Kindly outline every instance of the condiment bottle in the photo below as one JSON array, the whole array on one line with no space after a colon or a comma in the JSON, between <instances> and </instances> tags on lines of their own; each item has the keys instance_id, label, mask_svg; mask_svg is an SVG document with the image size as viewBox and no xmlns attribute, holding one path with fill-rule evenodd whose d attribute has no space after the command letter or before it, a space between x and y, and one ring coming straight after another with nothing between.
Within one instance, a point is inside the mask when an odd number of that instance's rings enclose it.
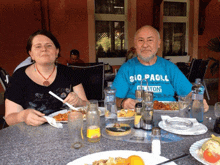
<instances>
[{"instance_id":1,"label":"condiment bottle","mask_svg":"<svg viewBox=\"0 0 220 165\"><path fill-rule=\"evenodd\" d=\"M101 134L100 129L100 114L98 110L98 101L96 100L90 100L90 104L89 102L86 118L87 126L87 139L88 141L94 143L92 142L96 142L100 141Z\"/></svg>"},{"instance_id":2,"label":"condiment bottle","mask_svg":"<svg viewBox=\"0 0 220 165\"><path fill-rule=\"evenodd\" d=\"M152 143L151 148L152 146L151 150L153 154L160 155L161 153L161 135L160 128L156 127L155 126L152 130L151 141Z\"/></svg>"},{"instance_id":3,"label":"condiment bottle","mask_svg":"<svg viewBox=\"0 0 220 165\"><path fill-rule=\"evenodd\" d=\"M142 118L142 102L137 102L135 106L135 113L134 124L134 128L139 129L141 128Z\"/></svg>"}]
</instances>

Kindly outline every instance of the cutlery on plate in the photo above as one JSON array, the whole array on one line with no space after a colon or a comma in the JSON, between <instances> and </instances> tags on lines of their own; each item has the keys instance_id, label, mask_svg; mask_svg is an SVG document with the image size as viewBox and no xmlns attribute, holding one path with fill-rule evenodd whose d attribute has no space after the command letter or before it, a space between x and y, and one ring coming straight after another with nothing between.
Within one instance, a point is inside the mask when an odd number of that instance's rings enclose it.
<instances>
[{"instance_id":1,"label":"cutlery on plate","mask_svg":"<svg viewBox=\"0 0 220 165\"><path fill-rule=\"evenodd\" d=\"M51 91L49 91L49 95L50 94L62 102L64 101L64 100ZM74 110L79 110L77 109L68 103L65 103L68 107Z\"/></svg>"},{"instance_id":2,"label":"cutlery on plate","mask_svg":"<svg viewBox=\"0 0 220 165\"><path fill-rule=\"evenodd\" d=\"M169 162L175 161L182 158L189 156L189 154L186 154L179 156L166 161L162 162L158 164L155 165L161 165L165 164Z\"/></svg>"},{"instance_id":3,"label":"cutlery on plate","mask_svg":"<svg viewBox=\"0 0 220 165\"><path fill-rule=\"evenodd\" d=\"M51 126L58 128L63 128L63 124L61 123L57 123L55 119L51 117L47 116L43 116Z\"/></svg>"}]
</instances>

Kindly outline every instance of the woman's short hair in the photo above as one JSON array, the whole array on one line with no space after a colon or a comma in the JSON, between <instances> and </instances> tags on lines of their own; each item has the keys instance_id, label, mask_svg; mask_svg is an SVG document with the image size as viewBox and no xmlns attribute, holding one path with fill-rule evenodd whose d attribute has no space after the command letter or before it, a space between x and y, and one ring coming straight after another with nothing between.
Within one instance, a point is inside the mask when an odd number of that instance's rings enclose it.
<instances>
[{"instance_id":1,"label":"woman's short hair","mask_svg":"<svg viewBox=\"0 0 220 165\"><path fill-rule=\"evenodd\" d=\"M35 36L39 35L43 35L51 39L54 44L56 48L60 50L60 45L57 39L56 38L51 32L44 29L40 30L39 30L30 35L28 40L27 43L26 50L28 55L29 55L29 51L30 51L32 46L32 42Z\"/></svg>"}]
</instances>

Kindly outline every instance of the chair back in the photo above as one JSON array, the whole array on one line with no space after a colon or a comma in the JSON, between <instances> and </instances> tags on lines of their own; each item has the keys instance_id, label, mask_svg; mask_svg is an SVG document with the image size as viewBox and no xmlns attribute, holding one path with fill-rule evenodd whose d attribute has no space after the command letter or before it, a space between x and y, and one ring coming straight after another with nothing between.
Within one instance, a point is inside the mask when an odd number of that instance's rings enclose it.
<instances>
[{"instance_id":1,"label":"chair back","mask_svg":"<svg viewBox=\"0 0 220 165\"><path fill-rule=\"evenodd\" d=\"M104 98L104 63L85 63L84 66L69 65L69 67L72 67L76 72L82 76L82 84L83 86L88 100L94 99L100 101L102 101Z\"/></svg>"},{"instance_id":2,"label":"chair back","mask_svg":"<svg viewBox=\"0 0 220 165\"><path fill-rule=\"evenodd\" d=\"M6 90L8 86L9 82L10 76L6 71L5 69L4 71L4 69L0 67L0 82L4 90Z\"/></svg>"},{"instance_id":3,"label":"chair back","mask_svg":"<svg viewBox=\"0 0 220 165\"><path fill-rule=\"evenodd\" d=\"M192 59L192 61L190 67L190 71L188 77L187 77L190 82L195 82L196 77L197 78L199 78L203 81L207 68L208 68L209 60L196 59Z\"/></svg>"}]
</instances>

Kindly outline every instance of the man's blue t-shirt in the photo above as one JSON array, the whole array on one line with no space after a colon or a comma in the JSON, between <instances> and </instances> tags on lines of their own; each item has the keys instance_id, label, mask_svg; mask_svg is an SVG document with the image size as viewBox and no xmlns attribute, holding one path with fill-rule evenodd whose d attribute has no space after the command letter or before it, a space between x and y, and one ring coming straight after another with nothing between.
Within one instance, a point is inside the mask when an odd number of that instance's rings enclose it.
<instances>
[{"instance_id":1,"label":"man's blue t-shirt","mask_svg":"<svg viewBox=\"0 0 220 165\"><path fill-rule=\"evenodd\" d=\"M154 100L163 101L175 101L174 94L177 93L177 95L188 95L191 91L192 84L188 80L175 64L167 60L157 56L157 60L156 63L150 66L146 66L140 63L137 57L133 58L129 60L121 66L114 80L113 85L117 90L116 93L116 97L121 98L130 98L135 99L135 89L141 89L141 80L146 78L148 82L148 91L152 91L154 94ZM147 86L147 82L144 80L142 84L142 89L146 90Z\"/></svg>"}]
</instances>

